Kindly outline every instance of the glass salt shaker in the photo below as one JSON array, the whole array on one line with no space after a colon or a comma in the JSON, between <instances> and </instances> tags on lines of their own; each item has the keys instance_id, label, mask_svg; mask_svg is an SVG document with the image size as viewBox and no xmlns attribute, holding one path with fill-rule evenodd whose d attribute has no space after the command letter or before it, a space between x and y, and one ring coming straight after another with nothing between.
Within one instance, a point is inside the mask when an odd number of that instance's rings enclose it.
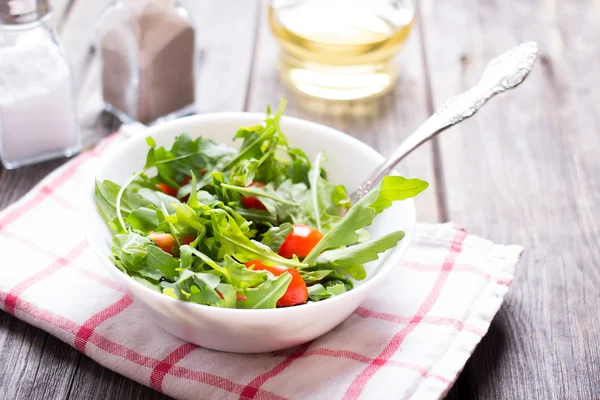
<instances>
[{"instance_id":1,"label":"glass salt shaker","mask_svg":"<svg viewBox=\"0 0 600 400\"><path fill-rule=\"evenodd\" d=\"M148 125L161 121L193 113L195 108L195 90L197 59L195 49L195 28L188 13L178 0L115 0L102 16L97 29L97 45L101 60L102 93L106 109L124 122L138 122Z\"/></svg>"},{"instance_id":2,"label":"glass salt shaker","mask_svg":"<svg viewBox=\"0 0 600 400\"><path fill-rule=\"evenodd\" d=\"M28 1L24 0L0 0L0 157L4 166L10 169L51 159L71 156L81 150L81 139L77 121L76 100L72 72L68 64L56 35L50 24L51 10L47 0Z\"/></svg>"}]
</instances>

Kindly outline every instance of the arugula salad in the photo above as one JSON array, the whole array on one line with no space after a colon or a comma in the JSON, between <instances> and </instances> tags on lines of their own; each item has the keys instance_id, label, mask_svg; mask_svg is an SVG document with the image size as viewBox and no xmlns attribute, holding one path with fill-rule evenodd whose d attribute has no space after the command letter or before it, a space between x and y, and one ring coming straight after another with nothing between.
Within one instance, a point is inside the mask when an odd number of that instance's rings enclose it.
<instances>
[{"instance_id":1,"label":"arugula salad","mask_svg":"<svg viewBox=\"0 0 600 400\"><path fill-rule=\"evenodd\" d=\"M353 281L366 279L364 264L378 259L378 255L395 246L404 237L404 232L397 231L373 240L366 229L378 215L395 201L414 197L428 187L427 182L390 175L360 201L351 205L344 187L327 181L325 154L320 153L311 161L301 149L291 147L279 125L285 104L284 100L275 114L268 108L264 124L239 128L233 139L241 142L239 150L200 136L194 140L187 131L177 136L170 148L158 147L152 137L147 139L149 148L145 167L122 186L108 180L96 181L95 197L99 212L114 234L111 259L116 267L148 288L183 301L218 307L250 309L285 307L320 301L343 294L353 288Z\"/></svg>"}]
</instances>

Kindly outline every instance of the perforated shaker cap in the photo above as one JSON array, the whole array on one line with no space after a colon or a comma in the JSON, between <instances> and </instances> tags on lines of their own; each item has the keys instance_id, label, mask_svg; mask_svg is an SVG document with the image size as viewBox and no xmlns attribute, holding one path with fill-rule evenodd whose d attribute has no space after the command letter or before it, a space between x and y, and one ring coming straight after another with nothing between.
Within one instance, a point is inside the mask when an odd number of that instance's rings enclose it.
<instances>
[{"instance_id":1,"label":"perforated shaker cap","mask_svg":"<svg viewBox=\"0 0 600 400\"><path fill-rule=\"evenodd\" d=\"M7 25L15 25L31 23L44 17L50 13L51 9L49 0L0 0L0 24Z\"/></svg>"}]
</instances>

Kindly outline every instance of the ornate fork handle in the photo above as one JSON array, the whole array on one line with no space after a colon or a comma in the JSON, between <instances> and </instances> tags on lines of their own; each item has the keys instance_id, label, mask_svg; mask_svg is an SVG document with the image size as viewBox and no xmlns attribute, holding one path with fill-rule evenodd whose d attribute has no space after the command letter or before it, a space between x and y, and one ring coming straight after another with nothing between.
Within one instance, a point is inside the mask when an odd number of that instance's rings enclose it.
<instances>
[{"instance_id":1,"label":"ornate fork handle","mask_svg":"<svg viewBox=\"0 0 600 400\"><path fill-rule=\"evenodd\" d=\"M370 178L361 185L349 198L354 204L376 186L383 177L390 173L394 166L415 149L423 143L450 127L473 115L494 95L515 87L525 80L531 71L537 56L538 47L535 42L525 42L489 62L484 71L480 80L476 86L452 98L445 103L394 151L392 155L373 172Z\"/></svg>"}]
</instances>

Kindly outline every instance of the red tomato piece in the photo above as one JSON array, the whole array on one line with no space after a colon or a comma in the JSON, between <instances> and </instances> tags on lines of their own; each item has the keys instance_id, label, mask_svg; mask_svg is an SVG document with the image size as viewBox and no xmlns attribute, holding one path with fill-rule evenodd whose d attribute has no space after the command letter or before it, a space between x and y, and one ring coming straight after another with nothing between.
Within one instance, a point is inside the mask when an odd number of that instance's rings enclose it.
<instances>
[{"instance_id":1,"label":"red tomato piece","mask_svg":"<svg viewBox=\"0 0 600 400\"><path fill-rule=\"evenodd\" d=\"M265 206L263 204L257 197L253 196L243 196L242 199L242 203L244 207L250 209L267 210ZM246 187L256 186L255 185L259 187L263 187L266 185L261 182L253 181L252 182L252 183Z\"/></svg>"},{"instance_id":2,"label":"red tomato piece","mask_svg":"<svg viewBox=\"0 0 600 400\"><path fill-rule=\"evenodd\" d=\"M177 196L178 190L169 185L165 183L161 183L157 185L160 190L164 193L170 196L175 197Z\"/></svg>"},{"instance_id":3,"label":"red tomato piece","mask_svg":"<svg viewBox=\"0 0 600 400\"><path fill-rule=\"evenodd\" d=\"M322 233L316 229L306 225L298 224L293 224L293 230L287 237L279 249L278 254L286 258L291 258L295 255L300 258L306 257L323 237Z\"/></svg>"},{"instance_id":4,"label":"red tomato piece","mask_svg":"<svg viewBox=\"0 0 600 400\"><path fill-rule=\"evenodd\" d=\"M185 176L180 183L181 186L184 186L190 183L191 181L191 176Z\"/></svg>"},{"instance_id":5,"label":"red tomato piece","mask_svg":"<svg viewBox=\"0 0 600 400\"><path fill-rule=\"evenodd\" d=\"M236 299L241 301L246 300L247 300L247 297L245 295L238 293L236 293Z\"/></svg>"},{"instance_id":6,"label":"red tomato piece","mask_svg":"<svg viewBox=\"0 0 600 400\"><path fill-rule=\"evenodd\" d=\"M291 273L292 279L284 295L277 301L276 305L279 307L291 306L305 303L308 299L308 292L307 287L300 273L295 268L287 268L283 266L268 266L264 264L259 260L255 260L245 263L246 267L252 268L255 270L265 270L271 272L273 275L278 276L286 272Z\"/></svg>"},{"instance_id":7,"label":"red tomato piece","mask_svg":"<svg viewBox=\"0 0 600 400\"><path fill-rule=\"evenodd\" d=\"M188 234L184 234L181 241L182 245L188 245L193 242L196 238L194 235Z\"/></svg>"},{"instance_id":8,"label":"red tomato piece","mask_svg":"<svg viewBox=\"0 0 600 400\"><path fill-rule=\"evenodd\" d=\"M174 239L172 235L167 233L157 233L151 232L147 237L154 242L155 242L156 246L167 253L172 254L172 250L175 243Z\"/></svg>"}]
</instances>

